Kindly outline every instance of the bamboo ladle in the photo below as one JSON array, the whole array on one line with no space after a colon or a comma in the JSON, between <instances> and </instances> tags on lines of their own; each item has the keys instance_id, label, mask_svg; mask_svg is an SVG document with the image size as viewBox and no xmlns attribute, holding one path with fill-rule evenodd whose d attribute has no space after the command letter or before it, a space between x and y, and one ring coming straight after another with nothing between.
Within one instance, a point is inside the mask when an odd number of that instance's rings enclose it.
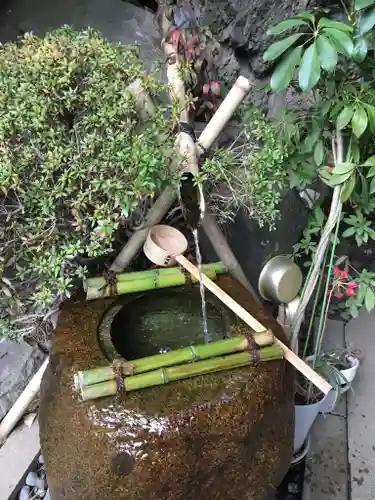
<instances>
[{"instance_id":1,"label":"bamboo ladle","mask_svg":"<svg viewBox=\"0 0 375 500\"><path fill-rule=\"evenodd\" d=\"M176 229L165 225L157 225L150 229L144 247L144 251L149 260L160 266L169 266L173 265L177 262L198 280L200 274L198 268L195 266L182 255L185 251L187 247L187 241L184 235ZM239 317L256 332L263 332L267 329L259 322L240 305L217 285L202 273L202 280L204 285L208 289ZM283 349L285 358L289 362L310 381L326 395L332 389L331 385L300 358L282 342L275 337L275 342Z\"/></svg>"}]
</instances>

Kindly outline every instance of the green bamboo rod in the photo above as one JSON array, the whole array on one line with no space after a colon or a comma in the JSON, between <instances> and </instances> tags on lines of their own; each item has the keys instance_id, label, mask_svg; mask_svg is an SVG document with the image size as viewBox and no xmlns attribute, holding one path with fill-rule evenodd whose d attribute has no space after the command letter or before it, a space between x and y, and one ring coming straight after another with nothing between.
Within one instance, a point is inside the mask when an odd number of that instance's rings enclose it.
<instances>
[{"instance_id":1,"label":"green bamboo rod","mask_svg":"<svg viewBox=\"0 0 375 500\"><path fill-rule=\"evenodd\" d=\"M160 385L175 381L194 377L202 375L241 367L253 364L253 353L249 351L242 352L218 358L212 358L201 361L165 368L161 368L148 372L124 378L124 390L127 392ZM96 384L82 387L80 389L82 400L86 401L116 394L118 389L116 380L110 380ZM283 350L278 344L259 350L259 360L264 362L283 358Z\"/></svg>"},{"instance_id":2,"label":"green bamboo rod","mask_svg":"<svg viewBox=\"0 0 375 500\"><path fill-rule=\"evenodd\" d=\"M188 362L201 360L245 350L250 346L248 340L244 335L217 341L207 344L202 344L179 349L165 353L142 358L127 362L130 371L126 371L126 365L124 365L123 375L133 375L161 368L180 364ZM89 370L77 372L75 379L75 385L81 387L88 386L116 378L112 366L106 366ZM269 331L254 334L254 339L258 346L261 347L272 344L274 340L273 334Z\"/></svg>"},{"instance_id":3,"label":"green bamboo rod","mask_svg":"<svg viewBox=\"0 0 375 500\"><path fill-rule=\"evenodd\" d=\"M116 282L114 287L116 290L116 295L128 294L157 289L179 286L185 285L187 279L186 275L180 272L175 272L174 274L164 275L156 275L142 278L138 280L133 280L120 282ZM104 288L91 287L86 290L86 300L92 300L105 297L109 297L113 295L111 292L111 287L108 286ZM207 274L212 280L216 280L216 272L210 269ZM197 279L189 275L188 280L194 283L198 283Z\"/></svg>"},{"instance_id":4,"label":"green bamboo rod","mask_svg":"<svg viewBox=\"0 0 375 500\"><path fill-rule=\"evenodd\" d=\"M116 274L116 282L130 281L153 277L164 275L183 274L180 267L171 267L169 268L163 268L151 269L143 271ZM202 272L204 273L212 271L218 274L223 274L227 272L227 267L221 262L215 262L217 263L203 264L202 267ZM89 288L100 288L106 285L106 281L104 276L87 278L84 282L84 287L85 291Z\"/></svg>"}]
</instances>

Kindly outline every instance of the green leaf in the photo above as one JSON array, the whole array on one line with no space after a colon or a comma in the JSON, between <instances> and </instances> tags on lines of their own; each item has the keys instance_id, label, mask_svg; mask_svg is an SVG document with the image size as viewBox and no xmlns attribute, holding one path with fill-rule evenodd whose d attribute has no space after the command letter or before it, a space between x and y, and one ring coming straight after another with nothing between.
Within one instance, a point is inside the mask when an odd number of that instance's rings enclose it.
<instances>
[{"instance_id":1,"label":"green leaf","mask_svg":"<svg viewBox=\"0 0 375 500\"><path fill-rule=\"evenodd\" d=\"M319 80L320 76L320 68L317 50L316 44L313 42L305 52L303 56L299 71L299 85L303 91L310 91Z\"/></svg>"},{"instance_id":2,"label":"green leaf","mask_svg":"<svg viewBox=\"0 0 375 500\"><path fill-rule=\"evenodd\" d=\"M343 162L345 163L338 164L335 166L333 170L333 174L345 174L349 172L353 171L356 165L352 163L347 162Z\"/></svg>"},{"instance_id":3,"label":"green leaf","mask_svg":"<svg viewBox=\"0 0 375 500\"><path fill-rule=\"evenodd\" d=\"M322 30L323 34L327 36L335 47L338 52L344 55L351 56L353 49L353 43L351 39L347 34L342 31L332 28L326 28Z\"/></svg>"},{"instance_id":4,"label":"green leaf","mask_svg":"<svg viewBox=\"0 0 375 500\"><path fill-rule=\"evenodd\" d=\"M344 184L341 195L341 199L342 203L346 202L350 197L354 189L356 184L356 180L355 175L352 175Z\"/></svg>"},{"instance_id":5,"label":"green leaf","mask_svg":"<svg viewBox=\"0 0 375 500\"><path fill-rule=\"evenodd\" d=\"M358 107L353 116L351 121L352 125L353 132L356 137L360 137L365 131L367 127L368 123L368 119L367 114L364 108L360 107Z\"/></svg>"},{"instance_id":6,"label":"green leaf","mask_svg":"<svg viewBox=\"0 0 375 500\"><path fill-rule=\"evenodd\" d=\"M363 35L369 32L375 25L375 7L371 9L370 9L361 15L361 16L358 23L358 31L360 35Z\"/></svg>"},{"instance_id":7,"label":"green leaf","mask_svg":"<svg viewBox=\"0 0 375 500\"><path fill-rule=\"evenodd\" d=\"M375 177L373 177L370 184L370 194L373 194L375 191Z\"/></svg>"},{"instance_id":8,"label":"green leaf","mask_svg":"<svg viewBox=\"0 0 375 500\"><path fill-rule=\"evenodd\" d=\"M310 22L314 21L314 14L313 16L312 11L306 11L302 13L301 13L294 17L304 19L310 21Z\"/></svg>"},{"instance_id":9,"label":"green leaf","mask_svg":"<svg viewBox=\"0 0 375 500\"><path fill-rule=\"evenodd\" d=\"M362 165L367 166L375 166L375 155L374 155L370 157L364 162L364 164Z\"/></svg>"},{"instance_id":10,"label":"green leaf","mask_svg":"<svg viewBox=\"0 0 375 500\"><path fill-rule=\"evenodd\" d=\"M375 176L375 166L371 168L367 174L368 179L370 177L371 177Z\"/></svg>"},{"instance_id":11,"label":"green leaf","mask_svg":"<svg viewBox=\"0 0 375 500\"><path fill-rule=\"evenodd\" d=\"M353 318L357 318L359 314L359 311L356 305L354 304L350 306L350 313Z\"/></svg>"},{"instance_id":12,"label":"green leaf","mask_svg":"<svg viewBox=\"0 0 375 500\"><path fill-rule=\"evenodd\" d=\"M321 67L327 71L333 71L337 64L338 57L336 49L332 45L328 39L328 38L323 35L319 35L316 40L317 47L319 60Z\"/></svg>"},{"instance_id":13,"label":"green leaf","mask_svg":"<svg viewBox=\"0 0 375 500\"><path fill-rule=\"evenodd\" d=\"M298 64L300 62L302 50L302 46L298 46L292 50L280 60L272 74L271 81L271 87L273 91L277 92L282 89L288 86L293 76L294 69Z\"/></svg>"},{"instance_id":14,"label":"green leaf","mask_svg":"<svg viewBox=\"0 0 375 500\"><path fill-rule=\"evenodd\" d=\"M298 26L305 25L309 26L309 23L301 19L293 18L282 21L268 29L267 34L268 35L278 35L290 29Z\"/></svg>"},{"instance_id":15,"label":"green leaf","mask_svg":"<svg viewBox=\"0 0 375 500\"><path fill-rule=\"evenodd\" d=\"M365 300L365 305L368 312L371 312L375 305L375 295L371 287L369 286L366 291Z\"/></svg>"},{"instance_id":16,"label":"green leaf","mask_svg":"<svg viewBox=\"0 0 375 500\"><path fill-rule=\"evenodd\" d=\"M327 172L327 167L323 167L319 172L319 175L326 184L330 186L335 186L343 183L352 175L352 171L350 171L345 174L331 174Z\"/></svg>"},{"instance_id":17,"label":"green leaf","mask_svg":"<svg viewBox=\"0 0 375 500\"><path fill-rule=\"evenodd\" d=\"M321 140L317 142L315 147L314 150L314 159L317 166L319 166L323 163L324 157L324 149L323 140L322 142Z\"/></svg>"},{"instance_id":18,"label":"green leaf","mask_svg":"<svg viewBox=\"0 0 375 500\"><path fill-rule=\"evenodd\" d=\"M345 106L343 110L340 113L337 118L337 126L338 130L341 130L346 127L352 118L354 113L354 111L351 107L347 106Z\"/></svg>"},{"instance_id":19,"label":"green leaf","mask_svg":"<svg viewBox=\"0 0 375 500\"><path fill-rule=\"evenodd\" d=\"M273 43L266 51L263 56L264 61L272 61L276 59L293 45L301 36L301 34L294 34L280 41Z\"/></svg>"},{"instance_id":20,"label":"green leaf","mask_svg":"<svg viewBox=\"0 0 375 500\"><path fill-rule=\"evenodd\" d=\"M356 228L352 227L347 228L342 234L342 237L349 237L355 234L356 230Z\"/></svg>"},{"instance_id":21,"label":"green leaf","mask_svg":"<svg viewBox=\"0 0 375 500\"><path fill-rule=\"evenodd\" d=\"M341 22L333 20L328 19L323 17L324 18L321 18L318 24L318 29L319 27L332 28L339 29L339 30L347 32L352 32L353 28L350 26Z\"/></svg>"},{"instance_id":22,"label":"green leaf","mask_svg":"<svg viewBox=\"0 0 375 500\"><path fill-rule=\"evenodd\" d=\"M366 107L368 117L369 119L371 132L374 134L375 134L375 107L372 105L365 103L364 104L365 109Z\"/></svg>"},{"instance_id":23,"label":"green leaf","mask_svg":"<svg viewBox=\"0 0 375 500\"><path fill-rule=\"evenodd\" d=\"M355 8L356 10L360 10L365 8L369 6L374 4L375 2L375 0L355 0Z\"/></svg>"},{"instance_id":24,"label":"green leaf","mask_svg":"<svg viewBox=\"0 0 375 500\"><path fill-rule=\"evenodd\" d=\"M375 29L373 29L371 33L371 37L372 45L375 46Z\"/></svg>"},{"instance_id":25,"label":"green leaf","mask_svg":"<svg viewBox=\"0 0 375 500\"><path fill-rule=\"evenodd\" d=\"M362 37L356 39L354 45L352 57L355 61L360 63L363 62L367 55L368 47L368 43L366 39Z\"/></svg>"}]
</instances>

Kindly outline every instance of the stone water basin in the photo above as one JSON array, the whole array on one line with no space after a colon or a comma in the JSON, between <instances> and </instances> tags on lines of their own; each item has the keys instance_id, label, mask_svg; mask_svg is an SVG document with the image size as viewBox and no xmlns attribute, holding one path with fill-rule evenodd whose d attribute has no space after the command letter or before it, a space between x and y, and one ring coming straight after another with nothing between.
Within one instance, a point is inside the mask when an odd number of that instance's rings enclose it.
<instances>
[{"instance_id":1,"label":"stone water basin","mask_svg":"<svg viewBox=\"0 0 375 500\"><path fill-rule=\"evenodd\" d=\"M288 469L292 453L294 416L293 371L284 360L276 361L176 382L167 385L128 393L120 401L114 397L82 403L73 390L73 374L78 371L108 364L108 360L121 353L128 360L203 341L200 295L198 287L161 290L140 295L86 302L83 296L67 301L61 311L47 371L42 384L40 418L41 444L53 500L228 500L232 499L261 500L272 499L276 488ZM213 296L207 292L207 304L209 331L213 340L243 332L247 327ZM267 317L245 290L230 277L219 277L218 284L282 339L283 331L272 318Z\"/></svg>"}]
</instances>

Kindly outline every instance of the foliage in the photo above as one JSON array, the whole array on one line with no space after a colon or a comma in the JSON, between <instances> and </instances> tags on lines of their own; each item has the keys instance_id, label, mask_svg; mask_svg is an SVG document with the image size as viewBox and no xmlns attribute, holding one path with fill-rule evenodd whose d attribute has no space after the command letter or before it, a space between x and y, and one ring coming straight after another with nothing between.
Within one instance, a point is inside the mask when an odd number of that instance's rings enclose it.
<instances>
[{"instance_id":1,"label":"foliage","mask_svg":"<svg viewBox=\"0 0 375 500\"><path fill-rule=\"evenodd\" d=\"M164 117L165 107L157 106L155 114L148 123L141 125L138 121L135 96L125 88L139 77L144 87L156 100L164 89L158 82L142 73L142 62L137 58L137 48L108 44L93 30L77 32L65 27L42 39L29 35L16 43L8 43L0 47L0 106L2 118L0 122L0 187L1 191L0 222L1 295L0 326L2 336L26 333L32 326L13 319L31 308L33 318L44 312L58 295L69 295L74 283L86 274L86 268L77 262L77 257L95 257L109 253L119 230L127 223L132 212L145 198L153 195L168 177L166 165L170 156L173 138L174 114L167 121Z\"/></svg>"},{"instance_id":2,"label":"foliage","mask_svg":"<svg viewBox=\"0 0 375 500\"><path fill-rule=\"evenodd\" d=\"M337 266L334 269L336 276L333 280L332 287L329 292L339 301L336 301L339 305L338 309L342 317L347 320L352 317L357 318L361 309L364 305L369 313L375 306L375 273L369 271L365 269L358 271L351 265L347 262L347 266L353 273L351 276L348 271L340 271ZM344 280L340 278L342 273L347 276Z\"/></svg>"},{"instance_id":3,"label":"foliage","mask_svg":"<svg viewBox=\"0 0 375 500\"><path fill-rule=\"evenodd\" d=\"M210 200L219 218L229 218L234 216L240 206L244 206L250 217L254 219L262 226L267 224L272 228L279 215L278 206L281 198L281 194L288 184L288 176L286 167L291 147L279 133L278 127L273 123L268 121L260 111L253 108L244 107L242 111L241 133L229 148L216 151L213 157L206 159L203 166L205 178L211 186L210 193ZM219 187L224 184L228 192L223 192Z\"/></svg>"},{"instance_id":4,"label":"foliage","mask_svg":"<svg viewBox=\"0 0 375 500\"><path fill-rule=\"evenodd\" d=\"M368 242L369 237L375 241L375 231L371 227L372 222L366 219L364 215L360 210L361 209L356 209L355 213L348 216L344 218L344 222L346 222L349 226L342 234L343 237L347 237L354 236L358 246Z\"/></svg>"},{"instance_id":5,"label":"foliage","mask_svg":"<svg viewBox=\"0 0 375 500\"><path fill-rule=\"evenodd\" d=\"M375 230L371 215L375 207L375 97L375 64L373 58L375 35L375 0L356 0L351 11L347 10L347 22L342 22L331 18L328 9L319 9L303 13L283 21L269 29L269 34L276 38L264 55L264 60L275 62L270 84L275 92L288 86L310 93L312 104L306 111L297 110L289 114L289 122L299 127L299 134L293 134L290 141L295 152L291 157L291 185L300 189L322 182L330 187L340 186L344 211L335 244L342 239L349 239L360 246L375 238ZM363 304L371 311L375 304L372 272L364 270L352 277L353 289L334 275L330 292L333 302L338 301L342 304L340 308L343 315L356 317ZM300 241L294 248L295 257L304 258L310 265L326 219L320 208L316 205ZM337 163L332 145L337 130L342 133L345 150L343 163ZM345 274L351 265L347 260ZM326 273L326 266L321 272Z\"/></svg>"}]
</instances>

